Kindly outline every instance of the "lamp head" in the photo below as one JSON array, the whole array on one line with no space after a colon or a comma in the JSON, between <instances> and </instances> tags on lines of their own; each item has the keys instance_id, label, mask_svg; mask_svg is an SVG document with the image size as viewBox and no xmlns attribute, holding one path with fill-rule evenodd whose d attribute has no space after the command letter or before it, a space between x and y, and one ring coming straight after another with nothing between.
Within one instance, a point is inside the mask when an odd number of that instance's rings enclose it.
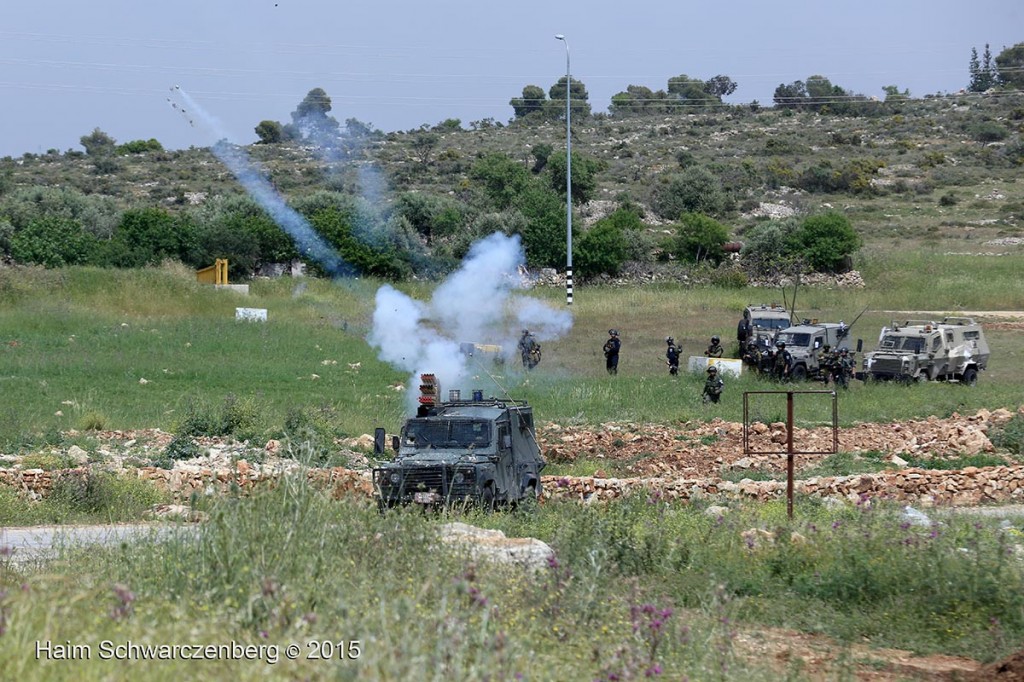
<instances>
[{"instance_id":1,"label":"lamp head","mask_svg":"<svg viewBox=\"0 0 1024 682\"><path fill-rule=\"evenodd\" d=\"M555 37L556 39L564 41L565 40L565 36L562 34L556 34Z\"/></svg>"}]
</instances>

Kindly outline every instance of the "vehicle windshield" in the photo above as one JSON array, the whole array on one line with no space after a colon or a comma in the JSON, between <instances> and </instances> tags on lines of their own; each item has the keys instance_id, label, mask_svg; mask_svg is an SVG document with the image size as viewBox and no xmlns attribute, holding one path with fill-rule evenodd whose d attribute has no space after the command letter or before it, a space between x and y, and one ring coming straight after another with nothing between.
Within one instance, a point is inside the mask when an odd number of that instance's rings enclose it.
<instances>
[{"instance_id":1,"label":"vehicle windshield","mask_svg":"<svg viewBox=\"0 0 1024 682\"><path fill-rule=\"evenodd\" d=\"M407 422L404 439L404 444L418 447L449 448L461 447L468 448L476 448L487 447L491 441L491 426L489 422L478 420L414 419Z\"/></svg>"},{"instance_id":2,"label":"vehicle windshield","mask_svg":"<svg viewBox=\"0 0 1024 682\"><path fill-rule=\"evenodd\" d=\"M780 332L777 337L777 341L785 343L787 346L802 347L806 347L810 345L811 341L811 333L806 333Z\"/></svg>"},{"instance_id":3,"label":"vehicle windshield","mask_svg":"<svg viewBox=\"0 0 1024 682\"><path fill-rule=\"evenodd\" d=\"M780 330L792 326L788 318L763 318L753 317L753 326L773 330Z\"/></svg>"},{"instance_id":4,"label":"vehicle windshield","mask_svg":"<svg viewBox=\"0 0 1024 682\"><path fill-rule=\"evenodd\" d=\"M885 335L882 340L879 347L882 349L893 350L902 350L914 353L921 353L925 351L926 341L924 338L916 337L905 337L894 335Z\"/></svg>"}]
</instances>

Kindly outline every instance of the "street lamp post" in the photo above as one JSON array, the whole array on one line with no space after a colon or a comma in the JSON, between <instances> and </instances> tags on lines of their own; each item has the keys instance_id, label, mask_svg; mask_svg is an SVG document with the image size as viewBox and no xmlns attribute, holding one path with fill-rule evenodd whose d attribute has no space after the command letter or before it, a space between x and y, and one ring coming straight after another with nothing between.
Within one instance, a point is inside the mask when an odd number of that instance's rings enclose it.
<instances>
[{"instance_id":1,"label":"street lamp post","mask_svg":"<svg viewBox=\"0 0 1024 682\"><path fill-rule=\"evenodd\" d=\"M570 102L571 92L570 55L568 42L564 34L556 34L556 39L564 42L566 49L566 148L567 152L566 169L566 183L567 247L566 288L567 305L572 305L573 299L572 235L571 156L571 115Z\"/></svg>"}]
</instances>

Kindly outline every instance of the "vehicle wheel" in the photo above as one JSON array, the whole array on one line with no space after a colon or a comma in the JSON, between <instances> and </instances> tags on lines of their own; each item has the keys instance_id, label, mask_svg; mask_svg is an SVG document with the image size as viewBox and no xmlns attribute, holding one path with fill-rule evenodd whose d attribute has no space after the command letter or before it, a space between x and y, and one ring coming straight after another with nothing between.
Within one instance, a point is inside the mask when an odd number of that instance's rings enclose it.
<instances>
[{"instance_id":1,"label":"vehicle wheel","mask_svg":"<svg viewBox=\"0 0 1024 682\"><path fill-rule=\"evenodd\" d=\"M976 368L969 368L964 371L962 376L961 383L970 386L975 386L977 382L978 374Z\"/></svg>"},{"instance_id":2,"label":"vehicle wheel","mask_svg":"<svg viewBox=\"0 0 1024 682\"><path fill-rule=\"evenodd\" d=\"M807 379L807 369L805 365L801 364L794 367L793 368L790 375L790 379L794 382L801 382Z\"/></svg>"},{"instance_id":3,"label":"vehicle wheel","mask_svg":"<svg viewBox=\"0 0 1024 682\"><path fill-rule=\"evenodd\" d=\"M536 483L530 483L524 491L522 496L517 505L518 510L531 511L535 509L539 501L539 495Z\"/></svg>"},{"instance_id":4,"label":"vehicle wheel","mask_svg":"<svg viewBox=\"0 0 1024 682\"><path fill-rule=\"evenodd\" d=\"M487 511L494 511L496 508L496 497L495 488L493 482L489 482L485 487L481 495L481 507Z\"/></svg>"}]
</instances>

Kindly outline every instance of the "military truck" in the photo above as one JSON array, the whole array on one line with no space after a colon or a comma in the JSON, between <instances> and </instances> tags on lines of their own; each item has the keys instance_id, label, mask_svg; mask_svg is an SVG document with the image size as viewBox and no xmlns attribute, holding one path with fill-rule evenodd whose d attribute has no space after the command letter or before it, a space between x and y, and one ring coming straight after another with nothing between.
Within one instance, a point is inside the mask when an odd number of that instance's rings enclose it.
<instances>
[{"instance_id":1,"label":"military truck","mask_svg":"<svg viewBox=\"0 0 1024 682\"><path fill-rule=\"evenodd\" d=\"M541 495L541 471L545 465L536 439L532 408L524 401L483 396L482 391L473 390L471 399L462 399L458 391L452 391L447 401L438 400L440 389L433 375L421 375L420 405L415 416L406 421L392 441L395 458L373 469L373 486L381 508L412 504L435 506L476 504L490 510L504 504L535 500ZM381 455L384 449L383 430L379 428L374 450Z\"/></svg>"},{"instance_id":2,"label":"military truck","mask_svg":"<svg viewBox=\"0 0 1024 682\"><path fill-rule=\"evenodd\" d=\"M740 349L740 355L744 363L763 370L767 359L774 349L774 339L777 332L792 325L791 314L785 307L774 304L748 305L743 312L743 316L737 327L737 339Z\"/></svg>"},{"instance_id":3,"label":"military truck","mask_svg":"<svg viewBox=\"0 0 1024 682\"><path fill-rule=\"evenodd\" d=\"M802 324L793 326L777 332L776 342L784 342L792 358L790 379L797 382L808 378L821 379L826 369L823 365L823 349L827 344L833 351L848 346L846 340L849 334L849 327L842 323L819 323L806 321Z\"/></svg>"},{"instance_id":4,"label":"military truck","mask_svg":"<svg viewBox=\"0 0 1024 682\"><path fill-rule=\"evenodd\" d=\"M891 326L882 328L877 349L864 355L863 371L856 376L862 379L913 381L946 381L974 385L980 371L986 369L990 353L981 325L968 317L946 317L941 322L921 320L892 321Z\"/></svg>"}]
</instances>

